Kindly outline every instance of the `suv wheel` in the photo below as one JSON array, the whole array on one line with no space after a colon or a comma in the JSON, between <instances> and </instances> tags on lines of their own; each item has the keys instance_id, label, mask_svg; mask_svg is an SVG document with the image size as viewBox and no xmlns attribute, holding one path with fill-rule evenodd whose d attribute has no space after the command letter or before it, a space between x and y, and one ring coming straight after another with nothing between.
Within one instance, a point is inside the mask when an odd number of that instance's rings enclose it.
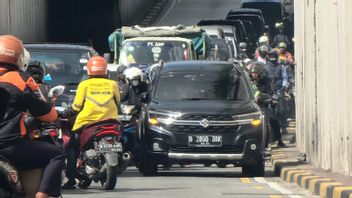
<instances>
[{"instance_id":1,"label":"suv wheel","mask_svg":"<svg viewBox=\"0 0 352 198\"><path fill-rule=\"evenodd\" d=\"M265 173L265 164L263 160L259 160L257 164L255 165L247 165L242 167L242 173L248 175L252 177L263 177Z\"/></svg>"},{"instance_id":2,"label":"suv wheel","mask_svg":"<svg viewBox=\"0 0 352 198\"><path fill-rule=\"evenodd\" d=\"M145 146L141 146L139 162L139 172L140 172L145 176L155 176L157 173L157 164L151 163L153 162L149 160L148 154L145 149Z\"/></svg>"},{"instance_id":3,"label":"suv wheel","mask_svg":"<svg viewBox=\"0 0 352 198\"><path fill-rule=\"evenodd\" d=\"M154 164L152 163L146 159L147 160L141 160L139 166L139 171L145 176L155 176L157 173L157 164Z\"/></svg>"}]
</instances>

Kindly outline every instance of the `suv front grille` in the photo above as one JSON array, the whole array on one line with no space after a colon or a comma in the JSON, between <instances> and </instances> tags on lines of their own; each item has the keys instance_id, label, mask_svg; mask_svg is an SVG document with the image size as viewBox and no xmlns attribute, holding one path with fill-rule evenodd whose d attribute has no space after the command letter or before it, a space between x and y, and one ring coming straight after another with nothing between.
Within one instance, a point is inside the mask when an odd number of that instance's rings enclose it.
<instances>
[{"instance_id":1,"label":"suv front grille","mask_svg":"<svg viewBox=\"0 0 352 198\"><path fill-rule=\"evenodd\" d=\"M175 133L233 133L237 131L240 126L210 126L206 128L203 127L199 125L200 126L188 125L171 125L169 129L171 131Z\"/></svg>"},{"instance_id":2,"label":"suv front grille","mask_svg":"<svg viewBox=\"0 0 352 198\"><path fill-rule=\"evenodd\" d=\"M174 146L170 148L171 151L178 152L183 152L204 153L240 153L243 151L243 147L225 146L220 147L222 148L214 147L191 147L193 148L187 147L178 146Z\"/></svg>"}]
</instances>

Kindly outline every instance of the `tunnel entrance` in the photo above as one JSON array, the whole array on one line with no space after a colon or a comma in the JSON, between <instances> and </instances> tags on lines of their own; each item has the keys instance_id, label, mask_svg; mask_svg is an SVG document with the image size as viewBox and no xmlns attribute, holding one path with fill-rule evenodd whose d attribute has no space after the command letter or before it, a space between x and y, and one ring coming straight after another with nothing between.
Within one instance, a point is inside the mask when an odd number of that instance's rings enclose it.
<instances>
[{"instance_id":1,"label":"tunnel entrance","mask_svg":"<svg viewBox=\"0 0 352 198\"><path fill-rule=\"evenodd\" d=\"M91 45L101 54L105 52L109 52L108 43L107 41L109 34L122 25L119 14L119 0L106 0L102 1L96 0L61 0L59 1L48 1L48 14L49 18L48 31L48 38L49 42L88 43Z\"/></svg>"}]
</instances>

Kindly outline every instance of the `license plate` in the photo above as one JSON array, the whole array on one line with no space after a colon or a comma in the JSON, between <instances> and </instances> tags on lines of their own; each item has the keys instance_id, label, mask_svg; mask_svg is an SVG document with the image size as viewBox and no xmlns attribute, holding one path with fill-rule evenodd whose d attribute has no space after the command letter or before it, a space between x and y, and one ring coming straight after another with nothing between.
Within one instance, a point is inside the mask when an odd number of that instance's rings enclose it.
<instances>
[{"instance_id":1,"label":"license plate","mask_svg":"<svg viewBox=\"0 0 352 198\"><path fill-rule=\"evenodd\" d=\"M132 117L132 115L119 115L119 120L122 121L130 121Z\"/></svg>"},{"instance_id":2,"label":"license plate","mask_svg":"<svg viewBox=\"0 0 352 198\"><path fill-rule=\"evenodd\" d=\"M188 144L189 146L198 147L218 147L222 146L222 136L216 135L191 135L189 136L188 137Z\"/></svg>"},{"instance_id":3,"label":"license plate","mask_svg":"<svg viewBox=\"0 0 352 198\"><path fill-rule=\"evenodd\" d=\"M99 147L100 152L121 152L123 151L122 146L123 145L119 142L114 143L116 144L109 144L103 143L105 144L100 144Z\"/></svg>"}]
</instances>

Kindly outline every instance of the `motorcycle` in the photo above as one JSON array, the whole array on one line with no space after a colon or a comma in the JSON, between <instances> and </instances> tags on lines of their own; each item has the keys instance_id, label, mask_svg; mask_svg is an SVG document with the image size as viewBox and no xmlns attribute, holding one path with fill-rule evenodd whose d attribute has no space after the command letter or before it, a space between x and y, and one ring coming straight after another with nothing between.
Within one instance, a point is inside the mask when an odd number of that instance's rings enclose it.
<instances>
[{"instance_id":1,"label":"motorcycle","mask_svg":"<svg viewBox=\"0 0 352 198\"><path fill-rule=\"evenodd\" d=\"M131 105L121 104L119 107L119 113L120 111L119 117L120 123L121 121L120 129L122 133L122 141L124 152L129 154L129 157L124 158L123 165L122 165L119 170L119 174L126 170L127 167L129 163L132 158L135 159L135 154L137 150L138 146L137 142L135 138L138 124L137 109L136 111L135 105Z\"/></svg>"},{"instance_id":2,"label":"motorcycle","mask_svg":"<svg viewBox=\"0 0 352 198\"><path fill-rule=\"evenodd\" d=\"M0 156L0 197L23 197L30 198L34 197L38 190L40 185L43 169L37 169L26 171L17 171L15 167L6 159L2 156ZM58 127L45 127L43 126L53 126L52 123L45 123L41 128L36 129L29 133L29 138L37 140L46 141L56 144L60 141L57 140L60 138L60 131ZM65 87L60 85L52 88L49 92L48 97L54 99L61 95L64 91Z\"/></svg>"},{"instance_id":3,"label":"motorcycle","mask_svg":"<svg viewBox=\"0 0 352 198\"><path fill-rule=\"evenodd\" d=\"M77 169L79 174L78 179L79 181L78 186L84 189L89 187L92 181L96 183L100 182L104 190L110 190L114 189L117 181L118 169L122 165L118 163L131 156L127 153L123 153L123 147L121 141L121 133L119 130L119 123L115 120L106 120L95 123L84 128L80 138L80 155L78 160Z\"/></svg>"}]
</instances>

